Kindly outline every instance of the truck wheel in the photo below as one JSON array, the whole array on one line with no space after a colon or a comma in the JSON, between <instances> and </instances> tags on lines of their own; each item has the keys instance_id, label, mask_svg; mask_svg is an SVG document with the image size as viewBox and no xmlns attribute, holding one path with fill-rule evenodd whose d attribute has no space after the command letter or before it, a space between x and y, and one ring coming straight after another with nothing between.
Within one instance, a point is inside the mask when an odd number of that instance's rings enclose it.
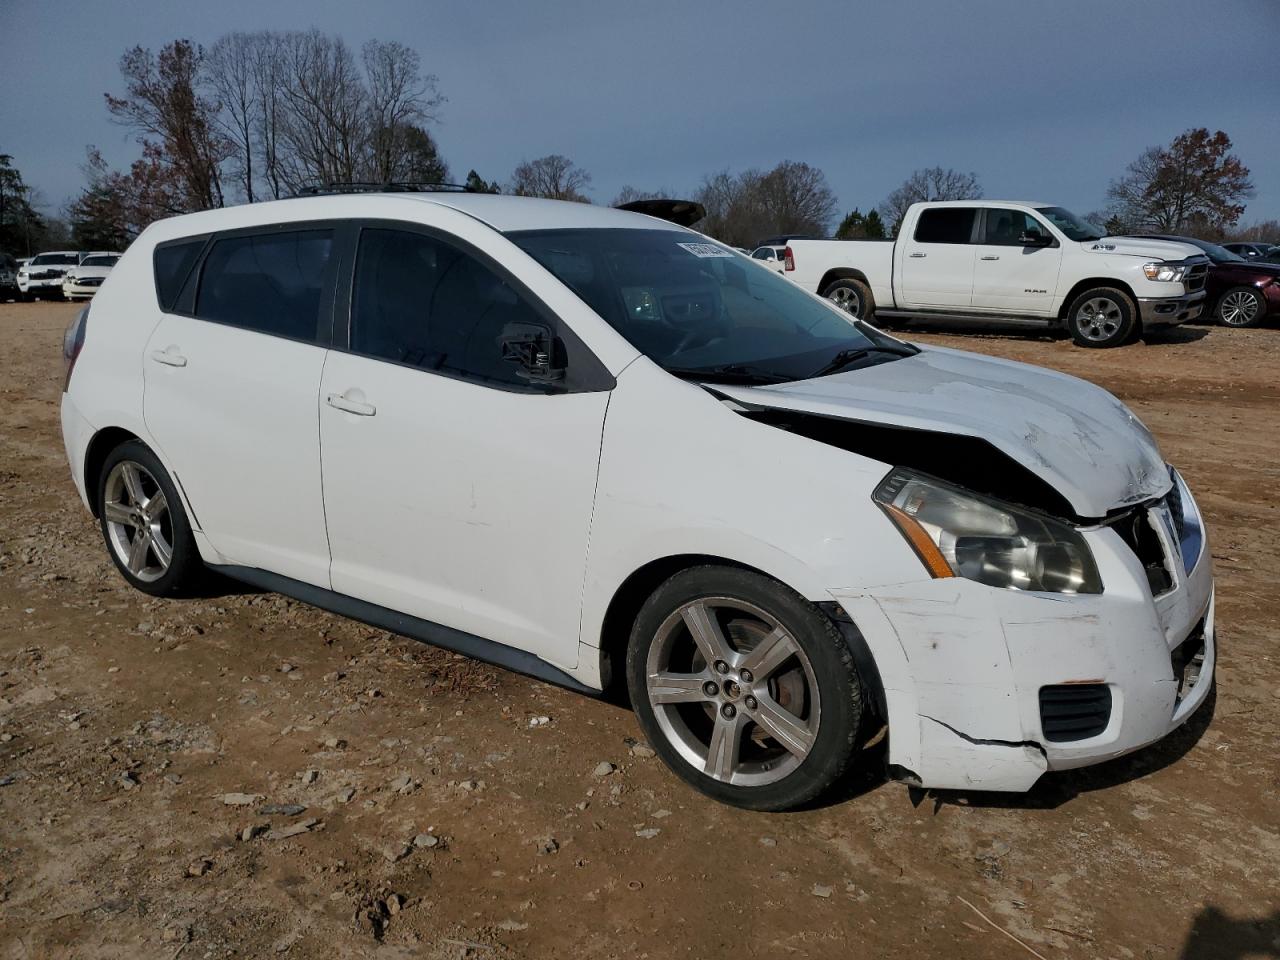
<instances>
[{"instance_id":1,"label":"truck wheel","mask_svg":"<svg viewBox=\"0 0 1280 960\"><path fill-rule=\"evenodd\" d=\"M1240 286L1228 290L1220 299L1215 310L1218 321L1224 326L1240 328L1255 327L1261 325L1266 316L1266 303L1262 295L1257 289L1247 286Z\"/></svg>"},{"instance_id":2,"label":"truck wheel","mask_svg":"<svg viewBox=\"0 0 1280 960\"><path fill-rule=\"evenodd\" d=\"M1100 287L1083 291L1070 305L1067 316L1067 326L1076 344L1083 347L1100 348L1120 346L1136 338L1140 330L1136 305L1128 294L1117 288Z\"/></svg>"},{"instance_id":3,"label":"truck wheel","mask_svg":"<svg viewBox=\"0 0 1280 960\"><path fill-rule=\"evenodd\" d=\"M856 318L869 321L873 317L875 308L873 297L867 285L856 279L847 278L836 280L828 286L821 294L842 310Z\"/></svg>"}]
</instances>

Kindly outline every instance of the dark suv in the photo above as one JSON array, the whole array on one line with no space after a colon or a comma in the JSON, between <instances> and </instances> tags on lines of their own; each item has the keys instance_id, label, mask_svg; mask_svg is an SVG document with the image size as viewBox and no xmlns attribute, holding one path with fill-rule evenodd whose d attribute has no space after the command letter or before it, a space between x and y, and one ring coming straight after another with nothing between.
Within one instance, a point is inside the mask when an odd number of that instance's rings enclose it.
<instances>
[{"instance_id":1,"label":"dark suv","mask_svg":"<svg viewBox=\"0 0 1280 960\"><path fill-rule=\"evenodd\" d=\"M1280 263L1268 263L1248 260L1220 245L1194 238L1166 235L1145 234L1136 236L1151 239L1171 240L1195 245L1205 252L1211 262L1206 284L1211 313L1222 325L1232 327L1258 327L1271 317L1280 316Z\"/></svg>"}]
</instances>

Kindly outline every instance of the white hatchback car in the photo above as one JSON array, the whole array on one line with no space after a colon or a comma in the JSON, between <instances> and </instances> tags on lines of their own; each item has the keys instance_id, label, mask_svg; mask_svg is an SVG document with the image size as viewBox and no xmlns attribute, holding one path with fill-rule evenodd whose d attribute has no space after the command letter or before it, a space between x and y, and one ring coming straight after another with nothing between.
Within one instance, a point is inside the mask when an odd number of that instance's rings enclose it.
<instances>
[{"instance_id":1,"label":"white hatchback car","mask_svg":"<svg viewBox=\"0 0 1280 960\"><path fill-rule=\"evenodd\" d=\"M1074 378L1020 364L894 340L709 238L648 216L582 204L462 192L313 197L228 208L158 222L144 231L67 334L62 426L73 476L124 578L151 595L179 595L204 568L581 691L602 691L624 678L644 734L680 777L712 796L747 808L780 809L809 801L842 776L867 738L888 724L888 775L928 787L1026 791L1045 771L1097 763L1165 737L1205 701L1213 682L1213 581L1198 507L1141 422L1109 393Z\"/></svg>"}]
</instances>

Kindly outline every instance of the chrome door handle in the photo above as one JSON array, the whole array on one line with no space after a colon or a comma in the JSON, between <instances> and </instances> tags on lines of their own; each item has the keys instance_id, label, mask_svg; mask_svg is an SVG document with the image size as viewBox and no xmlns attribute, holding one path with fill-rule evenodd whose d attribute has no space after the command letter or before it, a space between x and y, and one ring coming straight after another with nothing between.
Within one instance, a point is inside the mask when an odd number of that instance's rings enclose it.
<instances>
[{"instance_id":1,"label":"chrome door handle","mask_svg":"<svg viewBox=\"0 0 1280 960\"><path fill-rule=\"evenodd\" d=\"M154 350L151 354L151 359L156 362L166 365L177 367L185 367L187 363L187 359L173 348L166 350Z\"/></svg>"},{"instance_id":2,"label":"chrome door handle","mask_svg":"<svg viewBox=\"0 0 1280 960\"><path fill-rule=\"evenodd\" d=\"M991 255L983 255L980 259L984 261L997 261L1001 258L999 256Z\"/></svg>"},{"instance_id":3,"label":"chrome door handle","mask_svg":"<svg viewBox=\"0 0 1280 960\"><path fill-rule=\"evenodd\" d=\"M909 254L909 257L914 258L926 258L927 254L919 252L914 252Z\"/></svg>"},{"instance_id":4,"label":"chrome door handle","mask_svg":"<svg viewBox=\"0 0 1280 960\"><path fill-rule=\"evenodd\" d=\"M372 404L347 398L344 394L327 394L326 400L327 404L334 408L359 416L374 416L377 408Z\"/></svg>"}]
</instances>

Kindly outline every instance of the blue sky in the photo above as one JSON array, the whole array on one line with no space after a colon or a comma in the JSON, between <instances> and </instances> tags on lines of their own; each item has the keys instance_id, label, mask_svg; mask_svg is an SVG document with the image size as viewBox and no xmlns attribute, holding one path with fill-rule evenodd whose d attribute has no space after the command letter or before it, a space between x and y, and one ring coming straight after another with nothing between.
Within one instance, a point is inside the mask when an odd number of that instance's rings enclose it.
<instances>
[{"instance_id":1,"label":"blue sky","mask_svg":"<svg viewBox=\"0 0 1280 960\"><path fill-rule=\"evenodd\" d=\"M593 174L593 199L607 203L622 185L690 191L709 172L801 160L823 168L844 209L875 206L915 168L939 164L977 173L989 197L1044 199L1085 213L1102 206L1107 183L1144 149L1195 125L1226 130L1253 175L1256 191L1244 220L1280 218L1280 128L1274 103L1280 15L1278 0L1163 0L1158 4L1104 0L898 0L894 2L576 2L462 2L268 0L60 2L55 0L0 0L0 145L55 210L79 190L86 144L98 145L110 162L125 167L138 153L129 133L109 123L101 94L121 90L117 59L134 43L155 48L181 36L207 45L229 30L317 28L343 36L355 48L369 38L397 39L416 48L448 99L434 132L457 179L473 166L486 178L506 180L517 162L558 151Z\"/></svg>"}]
</instances>

